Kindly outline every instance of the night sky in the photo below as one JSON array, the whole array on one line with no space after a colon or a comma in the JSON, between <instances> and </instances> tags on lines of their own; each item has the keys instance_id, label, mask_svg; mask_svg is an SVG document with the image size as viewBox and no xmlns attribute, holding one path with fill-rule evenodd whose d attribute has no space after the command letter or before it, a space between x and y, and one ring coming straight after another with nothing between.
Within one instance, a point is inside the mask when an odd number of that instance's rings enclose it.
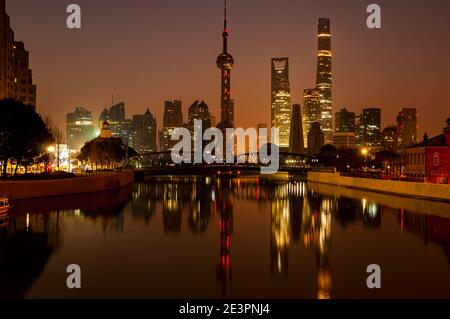
<instances>
[{"instance_id":1,"label":"night sky","mask_svg":"<svg viewBox=\"0 0 450 319\"><path fill-rule=\"evenodd\" d=\"M236 60L232 75L232 95L236 104L236 125L246 127L262 122L270 124L270 58L286 56L290 58L290 74L293 103L301 101L303 89L315 86L317 38L317 18L331 17L333 42L333 107L335 111L345 107L358 113L364 107L380 107L383 111L383 126L395 123L395 117L401 107L417 107L419 111L419 135L426 131L430 134L440 133L446 118L450 117L450 1L446 0L338 0L229 0L230 51ZM223 20L223 0L217 0L7 0L7 11L11 17L16 40L23 41L30 52L34 81L38 86L38 111L44 115L51 115L62 126L65 122L65 114L78 106L84 106L92 111L96 120L105 105L110 105L114 94L115 102L126 101L127 117L151 109L161 127L164 100L180 97L183 101L185 122L187 117L187 109L195 99L204 99L219 120L220 72L215 63L217 55L221 52ZM78 3L82 9L82 30L73 31L66 28L66 6L72 3ZM382 7L382 30L369 30L366 25L366 6L375 2Z\"/></svg>"}]
</instances>

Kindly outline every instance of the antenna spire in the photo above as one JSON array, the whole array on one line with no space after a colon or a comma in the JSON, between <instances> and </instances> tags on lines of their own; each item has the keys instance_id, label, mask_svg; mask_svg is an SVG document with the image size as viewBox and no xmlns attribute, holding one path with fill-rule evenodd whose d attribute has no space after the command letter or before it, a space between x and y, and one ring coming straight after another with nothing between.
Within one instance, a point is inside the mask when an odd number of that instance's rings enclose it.
<instances>
[{"instance_id":1,"label":"antenna spire","mask_svg":"<svg viewBox=\"0 0 450 319\"><path fill-rule=\"evenodd\" d=\"M227 0L224 0L224 30L227 31Z\"/></svg>"}]
</instances>

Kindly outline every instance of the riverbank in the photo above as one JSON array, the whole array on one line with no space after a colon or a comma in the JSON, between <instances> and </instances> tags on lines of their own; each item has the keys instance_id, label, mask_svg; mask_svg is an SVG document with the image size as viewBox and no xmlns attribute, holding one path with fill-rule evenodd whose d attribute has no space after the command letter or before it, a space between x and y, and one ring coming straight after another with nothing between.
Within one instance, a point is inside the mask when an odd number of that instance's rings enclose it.
<instances>
[{"instance_id":1,"label":"riverbank","mask_svg":"<svg viewBox=\"0 0 450 319\"><path fill-rule=\"evenodd\" d=\"M434 200L450 202L450 185L446 185L426 183L407 182L384 180L341 176L339 172L334 173L328 172L317 172L313 171L308 173L307 178L308 182L333 185L343 187L387 194L422 199Z\"/></svg>"},{"instance_id":2,"label":"riverbank","mask_svg":"<svg viewBox=\"0 0 450 319\"><path fill-rule=\"evenodd\" d=\"M96 175L62 179L25 181L4 181L0 182L0 194L10 195L13 199L26 199L52 197L99 192L118 189L134 183L134 175L132 171L126 171L128 172L112 173L101 175Z\"/></svg>"}]
</instances>

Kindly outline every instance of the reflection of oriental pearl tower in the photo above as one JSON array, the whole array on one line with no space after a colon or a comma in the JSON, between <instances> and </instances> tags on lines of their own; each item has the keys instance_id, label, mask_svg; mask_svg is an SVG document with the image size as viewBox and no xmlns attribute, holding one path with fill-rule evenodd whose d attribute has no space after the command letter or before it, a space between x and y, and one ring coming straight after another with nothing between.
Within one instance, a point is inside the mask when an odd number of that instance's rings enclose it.
<instances>
[{"instance_id":1,"label":"reflection of oriental pearl tower","mask_svg":"<svg viewBox=\"0 0 450 319\"><path fill-rule=\"evenodd\" d=\"M234 104L231 98L231 70L233 66L234 62L232 55L228 53L228 39L227 16L227 1L225 0L224 15L224 30L222 35L223 39L223 52L218 56L217 61L217 65L221 71L221 122L216 126L220 129L233 128L234 126Z\"/></svg>"}]
</instances>

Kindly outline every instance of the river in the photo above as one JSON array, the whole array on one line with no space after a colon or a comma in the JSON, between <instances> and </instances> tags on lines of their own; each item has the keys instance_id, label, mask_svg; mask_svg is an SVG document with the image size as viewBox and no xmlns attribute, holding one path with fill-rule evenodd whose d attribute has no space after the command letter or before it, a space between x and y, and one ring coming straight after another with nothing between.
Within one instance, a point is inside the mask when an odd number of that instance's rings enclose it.
<instances>
[{"instance_id":1,"label":"river","mask_svg":"<svg viewBox=\"0 0 450 319\"><path fill-rule=\"evenodd\" d=\"M193 177L161 177L116 191L56 198L16 201L9 215L0 218L0 298L308 298L450 298L450 204L412 199L306 183L292 178L265 179L257 177L221 178ZM66 288L67 266L72 264L80 265L82 288L73 290ZM373 264L381 266L381 289L369 289L366 283L368 266Z\"/></svg>"}]
</instances>

